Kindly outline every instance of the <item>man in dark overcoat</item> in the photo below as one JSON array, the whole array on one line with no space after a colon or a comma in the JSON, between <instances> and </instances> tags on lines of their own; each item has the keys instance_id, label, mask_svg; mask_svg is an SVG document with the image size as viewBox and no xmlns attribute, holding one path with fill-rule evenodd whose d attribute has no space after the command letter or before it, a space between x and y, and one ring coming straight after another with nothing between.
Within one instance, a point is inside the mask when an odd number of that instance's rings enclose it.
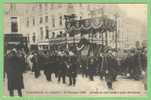
<instances>
[{"instance_id":1,"label":"man in dark overcoat","mask_svg":"<svg viewBox=\"0 0 151 100\"><path fill-rule=\"evenodd\" d=\"M51 76L53 72L54 73L56 78L58 75L58 69L59 61L58 57L54 56L50 56L49 62L48 60L47 62L44 66L44 70L43 68L44 72L45 75L47 80L50 81L52 80Z\"/></svg>"},{"instance_id":2,"label":"man in dark overcoat","mask_svg":"<svg viewBox=\"0 0 151 100\"><path fill-rule=\"evenodd\" d=\"M105 56L106 65L104 66L105 68L104 67L105 73L105 80L107 85L109 89L112 89L112 83L116 78L116 74L117 76L116 71L116 60L112 57L114 56L109 53L108 52Z\"/></svg>"},{"instance_id":3,"label":"man in dark overcoat","mask_svg":"<svg viewBox=\"0 0 151 100\"><path fill-rule=\"evenodd\" d=\"M33 55L32 59L31 60L33 64L32 70L34 73L35 78L38 78L40 75L40 70L39 57L37 52L36 51Z\"/></svg>"},{"instance_id":4,"label":"man in dark overcoat","mask_svg":"<svg viewBox=\"0 0 151 100\"><path fill-rule=\"evenodd\" d=\"M65 57L60 57L60 61L58 65L58 82L60 82L62 78L62 81L64 85L66 82L66 78L67 70L67 66L65 61Z\"/></svg>"},{"instance_id":5,"label":"man in dark overcoat","mask_svg":"<svg viewBox=\"0 0 151 100\"><path fill-rule=\"evenodd\" d=\"M141 78L140 75L141 77L142 66L141 53L140 51L135 51L135 53L133 57L133 62L134 60L133 64L134 62L133 66L134 64L133 69L133 77L135 80L139 80Z\"/></svg>"},{"instance_id":6,"label":"man in dark overcoat","mask_svg":"<svg viewBox=\"0 0 151 100\"><path fill-rule=\"evenodd\" d=\"M88 72L89 78L92 82L94 80L94 76L96 73L96 64L94 58L90 58L90 60L88 66Z\"/></svg>"},{"instance_id":7,"label":"man in dark overcoat","mask_svg":"<svg viewBox=\"0 0 151 100\"><path fill-rule=\"evenodd\" d=\"M72 56L74 57L71 57L71 59L68 65L69 65L68 71L69 79L69 86L73 85L74 87L76 83L77 72L78 68L79 65L78 65L76 57Z\"/></svg>"},{"instance_id":8,"label":"man in dark overcoat","mask_svg":"<svg viewBox=\"0 0 151 100\"><path fill-rule=\"evenodd\" d=\"M147 90L147 48L143 48L145 49L143 50L141 59L142 63L142 68L144 73L143 77L144 89Z\"/></svg>"},{"instance_id":9,"label":"man in dark overcoat","mask_svg":"<svg viewBox=\"0 0 151 100\"><path fill-rule=\"evenodd\" d=\"M14 90L17 90L18 91L18 95L21 96L22 96L22 89L24 88L23 77L23 72L24 72L26 68L25 67L25 59L23 55L15 51L11 51L9 55L7 57L7 62L6 60L7 65L5 70L6 70L8 82L8 88L10 96L14 96Z\"/></svg>"}]
</instances>

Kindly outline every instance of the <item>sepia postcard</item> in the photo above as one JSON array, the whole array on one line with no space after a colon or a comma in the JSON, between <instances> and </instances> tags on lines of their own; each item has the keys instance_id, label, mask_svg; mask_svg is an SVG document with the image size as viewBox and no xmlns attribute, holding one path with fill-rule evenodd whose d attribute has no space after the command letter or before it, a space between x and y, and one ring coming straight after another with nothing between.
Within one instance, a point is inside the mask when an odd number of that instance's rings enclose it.
<instances>
[{"instance_id":1,"label":"sepia postcard","mask_svg":"<svg viewBox=\"0 0 151 100\"><path fill-rule=\"evenodd\" d=\"M4 19L3 23L4 27L4 52L3 81L4 87L3 91L5 96L57 96L119 96L146 96L147 94L147 54L147 20L147 4L122 4L116 3L112 4L96 3L56 3L46 2L18 3L8 2L4 4Z\"/></svg>"}]
</instances>

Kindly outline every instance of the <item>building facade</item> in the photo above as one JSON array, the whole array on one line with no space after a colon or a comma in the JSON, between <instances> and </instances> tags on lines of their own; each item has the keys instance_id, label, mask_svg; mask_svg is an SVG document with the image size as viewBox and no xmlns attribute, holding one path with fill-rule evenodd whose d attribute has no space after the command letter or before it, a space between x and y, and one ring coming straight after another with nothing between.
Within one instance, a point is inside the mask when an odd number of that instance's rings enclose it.
<instances>
[{"instance_id":1,"label":"building facade","mask_svg":"<svg viewBox=\"0 0 151 100\"><path fill-rule=\"evenodd\" d=\"M48 49L49 47L49 41L52 39L60 38L64 37L68 37L65 27L65 20L64 15L69 15L74 14L76 15L76 19L82 19L99 17L104 15L114 20L117 20L118 24L117 23L118 31L118 40L117 40L119 48L125 48L129 45L131 45L132 44L127 42L129 42L128 34L134 32L125 28L125 24L122 23L124 19L122 18L126 15L119 9L118 5L112 4L53 4L47 3L21 4L17 4L7 3L9 4L5 4L6 12L5 10L4 27L4 31L5 33L9 33L13 31L11 27L16 25L11 23L13 22L17 22L16 28L17 26L16 32L21 33L25 36L29 37L28 38L29 46L36 45L38 45L39 49ZM109 32L108 35L108 45L112 47L115 47L115 33L113 32ZM95 37L99 39L101 37L97 33Z\"/></svg>"}]
</instances>

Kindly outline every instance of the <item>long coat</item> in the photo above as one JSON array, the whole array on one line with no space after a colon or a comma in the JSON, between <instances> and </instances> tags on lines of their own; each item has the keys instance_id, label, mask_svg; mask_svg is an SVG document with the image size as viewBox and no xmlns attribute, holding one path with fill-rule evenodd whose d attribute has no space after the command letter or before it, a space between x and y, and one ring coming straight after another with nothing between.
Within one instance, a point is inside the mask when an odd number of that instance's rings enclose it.
<instances>
[{"instance_id":1,"label":"long coat","mask_svg":"<svg viewBox=\"0 0 151 100\"><path fill-rule=\"evenodd\" d=\"M6 62L7 63L6 66L6 70L8 81L8 90L21 89L25 88L24 87L23 78L23 73L25 70L25 61L24 57L19 57L15 55L13 56L7 57Z\"/></svg>"},{"instance_id":2,"label":"long coat","mask_svg":"<svg viewBox=\"0 0 151 100\"><path fill-rule=\"evenodd\" d=\"M144 71L146 70L147 66L147 56L144 54L141 55L142 68Z\"/></svg>"},{"instance_id":3,"label":"long coat","mask_svg":"<svg viewBox=\"0 0 151 100\"><path fill-rule=\"evenodd\" d=\"M88 71L89 75L95 75L96 73L96 65L94 61L93 63L89 63L88 66Z\"/></svg>"},{"instance_id":4,"label":"long coat","mask_svg":"<svg viewBox=\"0 0 151 100\"><path fill-rule=\"evenodd\" d=\"M40 70L39 63L39 57L36 55L34 55L31 60L33 64L32 71L35 72Z\"/></svg>"},{"instance_id":5,"label":"long coat","mask_svg":"<svg viewBox=\"0 0 151 100\"><path fill-rule=\"evenodd\" d=\"M134 64L134 68L133 66L134 70L134 74L137 76L141 75L142 66L141 55L142 54L137 54L133 56L134 62L133 61Z\"/></svg>"},{"instance_id":6,"label":"long coat","mask_svg":"<svg viewBox=\"0 0 151 100\"><path fill-rule=\"evenodd\" d=\"M78 76L77 75L78 66L80 66L75 62L71 62L71 64L69 66L68 71L68 75L74 77Z\"/></svg>"},{"instance_id":7,"label":"long coat","mask_svg":"<svg viewBox=\"0 0 151 100\"><path fill-rule=\"evenodd\" d=\"M58 74L61 76L65 76L67 73L67 66L65 62L63 61L59 61L61 62L57 65L58 69Z\"/></svg>"},{"instance_id":8,"label":"long coat","mask_svg":"<svg viewBox=\"0 0 151 100\"><path fill-rule=\"evenodd\" d=\"M117 69L117 63L115 59L110 56L106 56L106 61L104 63L105 79L107 81L113 81L115 76L116 76L117 72L116 73Z\"/></svg>"}]
</instances>

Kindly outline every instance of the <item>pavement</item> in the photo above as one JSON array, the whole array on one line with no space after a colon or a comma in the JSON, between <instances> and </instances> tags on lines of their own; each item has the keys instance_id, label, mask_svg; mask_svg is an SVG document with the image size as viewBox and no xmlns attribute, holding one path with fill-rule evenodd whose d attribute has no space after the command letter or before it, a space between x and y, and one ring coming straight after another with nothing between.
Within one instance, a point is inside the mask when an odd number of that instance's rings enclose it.
<instances>
[{"instance_id":1,"label":"pavement","mask_svg":"<svg viewBox=\"0 0 151 100\"><path fill-rule=\"evenodd\" d=\"M69 80L67 76L66 80L67 84L62 84L62 82L58 83L57 78L56 80L54 73L52 76L52 81L48 82L45 77L42 71L40 77L36 79L33 74L32 72L27 72L23 75L24 77L24 83L25 87L23 90L23 95L26 96L54 96L58 95L63 96L144 96L146 95L146 91L144 89L144 85L142 80L137 81L132 79L127 79L123 78L120 76L117 77L117 81L113 82L113 88L114 89L110 90L107 88L105 80L99 80L101 79L97 76L94 77L94 81L90 81L88 78L84 77L84 78L80 75L77 76L77 82L75 86L68 86L69 82L68 80ZM4 81L4 95L7 96L9 95L7 88L7 78L5 78ZM15 95L17 95L17 93L15 90Z\"/></svg>"}]
</instances>

